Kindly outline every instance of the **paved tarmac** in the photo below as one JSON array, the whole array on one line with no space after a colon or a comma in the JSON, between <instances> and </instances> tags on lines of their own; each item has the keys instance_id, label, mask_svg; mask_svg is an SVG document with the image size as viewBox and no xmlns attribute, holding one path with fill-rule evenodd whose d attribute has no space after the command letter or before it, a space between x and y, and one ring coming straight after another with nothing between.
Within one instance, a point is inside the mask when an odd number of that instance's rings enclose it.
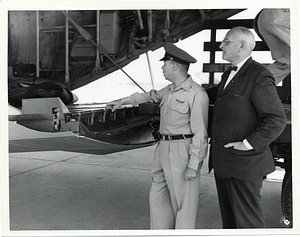
<instances>
[{"instance_id":1,"label":"paved tarmac","mask_svg":"<svg viewBox=\"0 0 300 237\"><path fill-rule=\"evenodd\" d=\"M9 217L11 231L62 230L149 230L149 211L148 196L150 188L152 155L155 146L148 147L105 155L94 155L57 151L45 152L13 153L9 154ZM208 173L207 158L202 168L201 181L201 189L198 214L197 229L221 229L222 227L213 173ZM275 228L286 229L279 223L282 216L280 202L281 184L284 171L279 168L264 181L262 192L262 202L267 228L271 230Z\"/></svg>"}]
</instances>

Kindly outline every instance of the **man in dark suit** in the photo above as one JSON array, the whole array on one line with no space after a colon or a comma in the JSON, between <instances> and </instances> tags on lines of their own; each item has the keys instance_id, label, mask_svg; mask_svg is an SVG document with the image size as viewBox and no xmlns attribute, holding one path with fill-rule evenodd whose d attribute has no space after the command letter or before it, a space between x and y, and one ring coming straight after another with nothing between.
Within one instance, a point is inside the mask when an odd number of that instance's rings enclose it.
<instances>
[{"instance_id":1,"label":"man in dark suit","mask_svg":"<svg viewBox=\"0 0 300 237\"><path fill-rule=\"evenodd\" d=\"M264 228L264 222L260 200L260 192L264 176L273 172L275 167L269 144L281 134L286 124L286 116L276 90L273 75L262 65L251 58L251 53L255 46L255 40L251 31L244 27L235 27L228 32L219 47L223 50L222 58L234 66L225 72L216 90L209 92L210 100L214 105L211 128L210 169L214 168L214 172L217 189L222 220L224 228Z\"/></svg>"}]
</instances>

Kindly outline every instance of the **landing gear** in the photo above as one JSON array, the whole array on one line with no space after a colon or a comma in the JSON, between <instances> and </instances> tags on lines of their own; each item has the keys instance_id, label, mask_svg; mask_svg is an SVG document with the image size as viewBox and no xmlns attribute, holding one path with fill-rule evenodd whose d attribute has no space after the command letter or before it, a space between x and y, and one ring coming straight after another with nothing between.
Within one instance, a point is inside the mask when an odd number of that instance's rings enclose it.
<instances>
[{"instance_id":1,"label":"landing gear","mask_svg":"<svg viewBox=\"0 0 300 237\"><path fill-rule=\"evenodd\" d=\"M292 227L293 221L293 217L292 198L292 172L287 170L284 177L282 185L281 204L283 215L280 220L280 223L284 225L286 227Z\"/></svg>"},{"instance_id":2,"label":"landing gear","mask_svg":"<svg viewBox=\"0 0 300 237\"><path fill-rule=\"evenodd\" d=\"M285 227L291 228L293 224L293 207L292 202L293 204L292 189L292 148L291 143L284 143L280 142L282 143L275 143L271 144L271 148L276 166L283 168L285 170L285 174L282 182L281 195L281 202L282 216L280 219L280 223ZM289 129L290 131L290 126ZM287 137L286 135L285 138Z\"/></svg>"}]
</instances>

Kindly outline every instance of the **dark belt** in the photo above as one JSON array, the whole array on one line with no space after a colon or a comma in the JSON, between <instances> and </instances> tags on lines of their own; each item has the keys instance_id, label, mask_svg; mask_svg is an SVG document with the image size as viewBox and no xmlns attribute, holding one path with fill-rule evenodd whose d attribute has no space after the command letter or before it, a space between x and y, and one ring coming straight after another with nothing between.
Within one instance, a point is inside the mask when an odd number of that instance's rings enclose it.
<instances>
[{"instance_id":1,"label":"dark belt","mask_svg":"<svg viewBox=\"0 0 300 237\"><path fill-rule=\"evenodd\" d=\"M164 140L177 140L190 138L194 136L193 134L183 135L165 135L159 134L159 139Z\"/></svg>"}]
</instances>

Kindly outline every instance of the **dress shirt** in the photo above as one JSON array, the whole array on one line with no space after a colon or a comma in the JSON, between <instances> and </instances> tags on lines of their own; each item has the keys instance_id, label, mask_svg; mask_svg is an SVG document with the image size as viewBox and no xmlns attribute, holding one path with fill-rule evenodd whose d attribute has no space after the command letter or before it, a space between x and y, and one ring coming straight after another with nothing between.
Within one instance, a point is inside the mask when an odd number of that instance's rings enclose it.
<instances>
[{"instance_id":1,"label":"dress shirt","mask_svg":"<svg viewBox=\"0 0 300 237\"><path fill-rule=\"evenodd\" d=\"M208 139L207 129L208 123L208 114L209 100L206 92L203 87L194 82L190 75L187 80L177 87L171 84L159 90L154 90L144 93L135 93L128 97L122 99L123 104L139 104L149 102L156 103L160 103L160 127L159 132L164 135L194 134L189 152L191 156L188 167L197 170L200 162L205 159L207 155ZM170 141L174 143L178 141Z\"/></svg>"},{"instance_id":2,"label":"dress shirt","mask_svg":"<svg viewBox=\"0 0 300 237\"><path fill-rule=\"evenodd\" d=\"M224 87L225 90L226 87L232 79L238 72L243 65L250 57L250 56L246 58L238 64L233 66L237 66L237 70L236 71L232 70L229 75L229 77L228 77Z\"/></svg>"}]
</instances>

